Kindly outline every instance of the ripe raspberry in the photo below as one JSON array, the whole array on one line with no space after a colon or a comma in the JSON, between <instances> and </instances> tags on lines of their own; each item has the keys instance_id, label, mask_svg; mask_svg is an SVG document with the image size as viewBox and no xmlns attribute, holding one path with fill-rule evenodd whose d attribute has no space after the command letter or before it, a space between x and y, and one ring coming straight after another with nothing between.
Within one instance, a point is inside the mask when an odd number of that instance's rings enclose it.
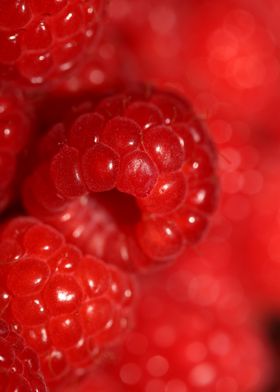
<instances>
[{"instance_id":1,"label":"ripe raspberry","mask_svg":"<svg viewBox=\"0 0 280 392\"><path fill-rule=\"evenodd\" d=\"M32 133L31 126L31 116L29 112L28 106L23 100L22 96L16 92L11 94L10 92L0 88L0 213L4 210L15 194L15 181L19 171L21 162L27 145L31 138Z\"/></svg>"},{"instance_id":2,"label":"ripe raspberry","mask_svg":"<svg viewBox=\"0 0 280 392\"><path fill-rule=\"evenodd\" d=\"M80 375L99 363L111 345L118 342L128 327L130 319L130 308L132 296L132 289L130 279L114 267L109 267L92 256L83 256L77 248L66 243L62 235L52 228L32 218L25 217L12 219L2 227L0 246L0 285L1 289L0 304L0 316L8 321L25 339L28 345L34 349L39 356L43 373L49 386L56 386L65 381L75 381L75 376Z\"/></svg>"},{"instance_id":3,"label":"ripe raspberry","mask_svg":"<svg viewBox=\"0 0 280 392\"><path fill-rule=\"evenodd\" d=\"M271 376L270 357L260 334L253 325L248 302L241 289L240 284L228 269L220 270L215 265L215 259L208 255L209 243L208 247L199 249L203 253L200 257L191 255L176 264L176 268L158 276L156 282L152 276L144 280L141 289L141 299L137 313L136 328L126 337L118 365L107 371L115 374L115 378L119 380L120 386L116 391L135 392L203 392L248 392L263 391Z\"/></svg>"},{"instance_id":4,"label":"ripe raspberry","mask_svg":"<svg viewBox=\"0 0 280 392\"><path fill-rule=\"evenodd\" d=\"M39 361L38 357L34 351L26 345L24 339L10 328L8 324L3 320L0 319L0 392L12 392L16 391L25 392L47 392L47 388L42 375L40 374Z\"/></svg>"},{"instance_id":5,"label":"ripe raspberry","mask_svg":"<svg viewBox=\"0 0 280 392\"><path fill-rule=\"evenodd\" d=\"M208 223L209 216L215 209L217 196L216 157L212 143L202 123L198 120L187 102L173 94L142 87L103 99L94 110L86 108L86 112L53 127L43 139L41 152L44 156L41 164L27 180L24 192L25 206L30 213L43 219L57 227L64 232L69 240L78 244L91 253L109 261L124 266L138 268L166 262L175 258L185 246L193 244L200 239ZM92 197L88 198L90 192Z\"/></svg>"},{"instance_id":6,"label":"ripe raspberry","mask_svg":"<svg viewBox=\"0 0 280 392\"><path fill-rule=\"evenodd\" d=\"M21 80L29 84L37 85L43 83L47 80L53 80L72 68L78 61L81 56L85 54L89 47L96 39L98 26L103 13L104 0L87 0L83 1L73 0L2 0L0 6L0 75L6 79Z\"/></svg>"}]
</instances>

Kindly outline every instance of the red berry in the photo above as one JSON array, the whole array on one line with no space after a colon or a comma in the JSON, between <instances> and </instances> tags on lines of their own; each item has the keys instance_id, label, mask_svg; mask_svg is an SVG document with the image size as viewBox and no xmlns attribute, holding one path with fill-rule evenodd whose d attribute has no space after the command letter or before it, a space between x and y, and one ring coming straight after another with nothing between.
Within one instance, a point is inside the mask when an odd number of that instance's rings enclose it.
<instances>
[{"instance_id":1,"label":"red berry","mask_svg":"<svg viewBox=\"0 0 280 392\"><path fill-rule=\"evenodd\" d=\"M22 392L47 392L47 388L43 377L40 372L38 355L27 345L20 335L13 331L9 324L2 319L0 319L0 391L7 392L19 391Z\"/></svg>"},{"instance_id":2,"label":"red berry","mask_svg":"<svg viewBox=\"0 0 280 392\"><path fill-rule=\"evenodd\" d=\"M115 268L110 267L92 256L84 257L77 248L66 243L63 236L54 229L30 218L16 218L7 222L2 228L0 240L0 276L1 288L0 315L19 331L29 345L38 353L42 366L42 371L49 385L54 386L73 380L82 371L86 372L89 367L98 364L99 353L105 353L111 343L118 342L128 327L133 289L129 278ZM118 295L114 294L117 289Z\"/></svg>"},{"instance_id":3,"label":"red berry","mask_svg":"<svg viewBox=\"0 0 280 392\"><path fill-rule=\"evenodd\" d=\"M81 57L95 41L100 20L103 14L104 2L97 2L93 0L82 2L75 0L53 0L39 1L29 0L11 1L3 0L0 5L0 73L7 79L19 80L29 84L40 84L58 78L75 65Z\"/></svg>"},{"instance_id":4,"label":"red berry","mask_svg":"<svg viewBox=\"0 0 280 392\"><path fill-rule=\"evenodd\" d=\"M64 123L51 129L48 137L43 138L42 147L47 140L48 151L52 152L43 159L45 167L49 167L50 179L49 185L48 168L45 176L48 186L41 184L39 172L43 168L37 167L27 182L24 194L25 204L29 212L58 227L68 235L69 240L78 244L91 253L114 263L129 265L134 268L144 265L164 263L175 258L185 245L194 243L202 236L209 221L209 216L215 209L217 196L216 165L216 157L213 145L205 129L195 117L188 103L174 94L162 92L141 86L126 91L122 94L110 96L98 103L96 109L87 109L78 116L70 113ZM90 191L92 200L97 200L98 207L84 199L78 200L80 196L87 196ZM63 136L56 138L58 129L63 131ZM63 208L60 204L61 199L66 202ZM92 208L91 213L84 210Z\"/></svg>"},{"instance_id":5,"label":"red berry","mask_svg":"<svg viewBox=\"0 0 280 392\"><path fill-rule=\"evenodd\" d=\"M156 281L153 276L142 280L141 297L136 315L136 327L126 337L115 365L107 369L108 382L120 382L114 390L130 392L163 392L167 391L218 392L232 391L249 392L265 389L270 380L271 370L270 356L261 333L253 320L250 308L238 281L227 266L221 268L221 260L216 258L221 255L218 244L206 242L206 247L200 245L199 256L193 253L181 259L174 267L163 274L158 274Z\"/></svg>"}]
</instances>

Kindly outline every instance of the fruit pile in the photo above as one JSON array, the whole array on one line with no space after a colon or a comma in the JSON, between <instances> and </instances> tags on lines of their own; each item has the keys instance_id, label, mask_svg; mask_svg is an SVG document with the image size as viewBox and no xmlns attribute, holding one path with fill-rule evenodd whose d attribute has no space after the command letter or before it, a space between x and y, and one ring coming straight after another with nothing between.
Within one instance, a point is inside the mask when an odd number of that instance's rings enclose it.
<instances>
[{"instance_id":1,"label":"fruit pile","mask_svg":"<svg viewBox=\"0 0 280 392\"><path fill-rule=\"evenodd\" d=\"M201 0L0 0L0 392L278 392L280 387L280 228L279 207L280 187L278 183L280 140L276 130L280 125L276 93L280 77L277 51L280 44L279 27L275 17L280 11L278 1L268 0L269 6L249 0Z\"/></svg>"}]
</instances>

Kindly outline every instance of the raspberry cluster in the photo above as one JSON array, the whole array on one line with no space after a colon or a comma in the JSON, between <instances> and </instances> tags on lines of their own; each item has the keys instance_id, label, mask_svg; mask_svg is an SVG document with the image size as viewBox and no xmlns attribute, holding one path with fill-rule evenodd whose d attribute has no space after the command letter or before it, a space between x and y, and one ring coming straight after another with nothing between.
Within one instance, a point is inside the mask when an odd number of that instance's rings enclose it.
<instances>
[{"instance_id":1,"label":"raspberry cluster","mask_svg":"<svg viewBox=\"0 0 280 392\"><path fill-rule=\"evenodd\" d=\"M262 218L262 197L254 199L255 219L248 217L248 195L253 195L261 182L256 173L258 158L252 135L241 120L235 124L210 117L213 111L224 110L229 113L228 102L216 78L220 66L240 55L234 43L241 44L243 35L246 48L260 48L263 44L251 45L256 35L268 42L242 10L227 18L209 11L209 21L222 18L224 24L220 31L231 33L230 47L224 52L212 48L219 42L222 48L225 43L219 34L213 42L210 25L193 38L190 46L184 38L197 5L194 0L109 0L0 0L0 392L265 392L274 375L273 356L265 337L268 309L278 309L277 267L267 269L273 280L263 273L266 245L270 240L270 259L277 260L277 224L263 236L263 228L254 234L254 221ZM190 74L196 62L184 63L188 50L207 40L209 30L212 37L206 45L210 55L199 59L197 73ZM273 186L270 190L272 202L264 221L268 226L273 214L276 223L278 195ZM205 73L198 73L203 62L206 69L215 69L215 77L205 81ZM254 66L246 87L255 84L257 63L254 56ZM261 282L257 297L248 288L253 281ZM231 74L222 70L221 76L230 83ZM248 232L258 244L247 243ZM243 78L238 73L231 88ZM210 9L207 0L200 6L206 10ZM213 61L213 53L220 58L220 63ZM211 85L211 94L202 88Z\"/></svg>"}]
</instances>

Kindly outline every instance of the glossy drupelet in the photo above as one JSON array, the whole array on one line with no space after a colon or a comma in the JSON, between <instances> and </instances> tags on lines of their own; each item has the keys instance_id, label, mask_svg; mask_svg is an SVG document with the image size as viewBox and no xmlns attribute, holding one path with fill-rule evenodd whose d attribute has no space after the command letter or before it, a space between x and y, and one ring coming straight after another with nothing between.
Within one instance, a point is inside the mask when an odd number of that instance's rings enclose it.
<instances>
[{"instance_id":1,"label":"glossy drupelet","mask_svg":"<svg viewBox=\"0 0 280 392\"><path fill-rule=\"evenodd\" d=\"M105 1L101 0L87 0L83 1L73 0L2 0L0 6L0 75L6 80L14 80L18 83L22 82L27 85L36 85L44 83L48 80L53 82L57 78L61 78L65 72L71 69L86 52L95 41L98 34L99 23L104 11Z\"/></svg>"},{"instance_id":2,"label":"glossy drupelet","mask_svg":"<svg viewBox=\"0 0 280 392\"><path fill-rule=\"evenodd\" d=\"M65 122L54 125L43 139L40 150L41 162L27 180L24 189L25 206L30 213L47 221L66 233L67 238L98 257L129 268L144 268L165 263L177 257L184 248L198 241L208 225L209 217L215 209L217 200L216 153L210 138L203 124L193 112L189 104L173 93L164 92L141 86L104 99L99 104L77 106L75 116L69 115Z\"/></svg>"},{"instance_id":3,"label":"glossy drupelet","mask_svg":"<svg viewBox=\"0 0 280 392\"><path fill-rule=\"evenodd\" d=\"M64 382L74 382L77 376L95 368L108 355L111 347L119 342L129 327L131 320L131 309L133 292L132 283L128 277L114 267L108 267L101 261L89 256L83 256L77 248L66 243L62 235L52 228L32 218L20 217L8 221L2 228L0 246L0 285L1 289L0 302L0 316L24 337L27 343L39 355L42 371L49 386L53 388L63 386Z\"/></svg>"},{"instance_id":4,"label":"glossy drupelet","mask_svg":"<svg viewBox=\"0 0 280 392\"><path fill-rule=\"evenodd\" d=\"M31 118L32 116L29 104L25 102L18 90L9 91L0 87L0 212L3 211L14 197L16 192L15 191L16 181L19 174L19 164L23 159L26 147L30 141L33 132L32 130L33 126Z\"/></svg>"},{"instance_id":5,"label":"glossy drupelet","mask_svg":"<svg viewBox=\"0 0 280 392\"><path fill-rule=\"evenodd\" d=\"M8 323L1 319L0 320L0 392L47 392L47 388L43 377L41 374L39 360L37 355L31 348L27 346L23 338L11 329Z\"/></svg>"}]
</instances>

